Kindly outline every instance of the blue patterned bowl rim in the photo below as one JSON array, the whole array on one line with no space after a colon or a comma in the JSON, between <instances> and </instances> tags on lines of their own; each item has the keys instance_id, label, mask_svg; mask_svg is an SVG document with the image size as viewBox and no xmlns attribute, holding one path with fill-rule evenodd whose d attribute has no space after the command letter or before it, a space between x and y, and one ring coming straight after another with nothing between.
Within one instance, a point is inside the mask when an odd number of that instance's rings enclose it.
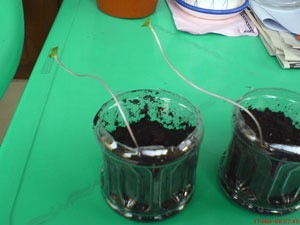
<instances>
[{"instance_id":1,"label":"blue patterned bowl rim","mask_svg":"<svg viewBox=\"0 0 300 225\"><path fill-rule=\"evenodd\" d=\"M231 9L219 10L210 9L202 8L190 5L191 4L188 4L182 0L175 0L178 4L184 7L193 11L199 12L200 13L213 14L218 15L231 14L235 13L240 12L246 8L249 4L249 0L245 0L245 2L240 6L236 8Z\"/></svg>"}]
</instances>

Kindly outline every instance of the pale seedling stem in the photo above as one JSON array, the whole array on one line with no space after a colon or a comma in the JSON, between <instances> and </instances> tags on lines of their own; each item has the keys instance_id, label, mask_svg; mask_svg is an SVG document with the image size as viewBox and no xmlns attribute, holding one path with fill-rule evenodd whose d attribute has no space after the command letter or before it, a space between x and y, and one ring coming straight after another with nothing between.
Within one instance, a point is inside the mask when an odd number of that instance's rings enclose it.
<instances>
[{"instance_id":1,"label":"pale seedling stem","mask_svg":"<svg viewBox=\"0 0 300 225\"><path fill-rule=\"evenodd\" d=\"M157 34L151 23L150 19L147 19L145 23L142 26L148 27L151 31L154 36L154 37L162 55L165 60L171 69L182 79L188 84L197 90L201 92L206 94L224 101L229 103L245 111L251 118L254 122L257 127L258 131L259 139L262 145L263 143L263 137L261 129L259 123L252 113L246 108L234 101L225 97L219 95L206 90L198 86L191 81L187 78L180 72L179 72L169 59L166 54L161 43Z\"/></svg>"},{"instance_id":2,"label":"pale seedling stem","mask_svg":"<svg viewBox=\"0 0 300 225\"><path fill-rule=\"evenodd\" d=\"M138 144L130 126L126 117L120 104L112 90L109 87L100 77L94 75L86 74L81 74L74 72L66 67L60 60L57 55L58 47L56 47L52 49L49 55L50 58L54 58L55 60L62 69L68 73L74 76L81 77L87 77L98 81L109 93L112 97L115 102L118 109L123 119L128 131L135 146L138 148L139 145Z\"/></svg>"}]
</instances>

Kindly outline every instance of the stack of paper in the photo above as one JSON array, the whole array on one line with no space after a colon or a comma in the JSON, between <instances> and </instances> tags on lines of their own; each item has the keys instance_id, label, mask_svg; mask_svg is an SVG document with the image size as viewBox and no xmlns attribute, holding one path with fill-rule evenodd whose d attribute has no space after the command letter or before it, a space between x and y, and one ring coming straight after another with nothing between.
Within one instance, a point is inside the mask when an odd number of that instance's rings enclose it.
<instances>
[{"instance_id":1,"label":"stack of paper","mask_svg":"<svg viewBox=\"0 0 300 225\"><path fill-rule=\"evenodd\" d=\"M282 31L281 32L269 29L259 20L253 12L247 9L245 11L249 17L256 26L259 31L259 36L261 39L267 50L271 56L276 56L279 62L283 68L300 68L300 41L297 40L295 35L291 33Z\"/></svg>"}]
</instances>

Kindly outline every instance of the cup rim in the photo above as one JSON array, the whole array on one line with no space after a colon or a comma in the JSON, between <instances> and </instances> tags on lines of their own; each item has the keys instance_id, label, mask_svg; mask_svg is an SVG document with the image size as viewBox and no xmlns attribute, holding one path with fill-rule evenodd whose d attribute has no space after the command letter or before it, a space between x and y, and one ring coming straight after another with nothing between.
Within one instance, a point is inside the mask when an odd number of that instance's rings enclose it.
<instances>
[{"instance_id":1,"label":"cup rim","mask_svg":"<svg viewBox=\"0 0 300 225\"><path fill-rule=\"evenodd\" d=\"M287 160L280 158L276 157L276 155L270 155L276 151L287 154L288 155L298 155L300 160L300 154L295 153L287 151L285 151L282 149L273 145L264 140L263 139L263 143L261 143L255 132L247 125L246 124L253 134L255 134L255 139L251 139L244 134L241 134L245 139L249 141L249 143L253 144L255 151L257 147L258 146L266 150L266 151L263 152L259 151L260 154L266 154L271 158L281 161L287 161L291 162L300 163L300 161L298 160ZM274 92L269 95L271 96L276 94L273 93L275 92L278 94L283 91L292 95L299 98L299 105L300 103L300 93L290 90L282 88L257 88L246 93L239 98L236 102L239 103L246 99L250 95L261 92L267 91ZM232 124L234 128L234 133L236 133L241 129L236 128L242 125L236 124L235 125L235 120L240 120L238 119L242 118L240 111L240 108L239 108L235 106L233 111L232 118ZM236 135L240 136L240 133ZM258 96L260 95L255 95ZM300 144L299 147L300 149Z\"/></svg>"},{"instance_id":2,"label":"cup rim","mask_svg":"<svg viewBox=\"0 0 300 225\"><path fill-rule=\"evenodd\" d=\"M162 150L166 149L179 150L191 145L190 141L192 136L195 140L194 134L200 131L200 136L199 140L196 140L199 145L203 138L204 130L203 121L201 116L200 111L195 105L186 98L176 93L163 89L135 89L133 90L120 93L115 97L122 96L135 92L139 92L139 93L143 92L151 94L152 93L165 93L173 95L177 98L180 98L188 104L188 107L194 111L197 118L197 122L195 125L195 129L184 139L176 146L163 146L153 145L147 146L131 147L115 140L105 128L100 124L99 115L103 110L113 104L114 104L114 100L112 98L102 104L95 116L94 119L93 127L97 137L98 141L104 144L100 139L99 135L99 131L102 127L103 136L107 136L113 144L115 150L118 147L128 151L129 154L137 154L139 148L145 150L150 149ZM170 163L175 162L182 157L180 157L172 161L163 164L163 165ZM122 160L125 160L117 154L112 154ZM107 150L109 149L106 145L105 149ZM186 155L185 153L182 155ZM191 151L186 151L189 152Z\"/></svg>"}]
</instances>

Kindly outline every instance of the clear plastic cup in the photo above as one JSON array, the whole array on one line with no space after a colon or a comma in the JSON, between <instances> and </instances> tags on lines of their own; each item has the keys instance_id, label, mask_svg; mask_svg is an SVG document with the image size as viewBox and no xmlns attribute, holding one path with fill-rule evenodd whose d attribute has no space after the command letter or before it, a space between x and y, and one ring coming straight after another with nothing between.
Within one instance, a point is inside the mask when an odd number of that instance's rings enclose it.
<instances>
[{"instance_id":1,"label":"clear plastic cup","mask_svg":"<svg viewBox=\"0 0 300 225\"><path fill-rule=\"evenodd\" d=\"M271 143L265 140L266 134L262 144L258 136L257 132L248 125L243 117L239 108L235 108L233 115L233 135L231 143L228 149L224 154L221 160L220 171L220 175L221 185L230 198L242 206L252 211L264 214L283 214L295 211L300 208L300 146L284 143ZM285 116L292 120L292 124L296 129L300 129L300 94L282 89L257 89L246 94L237 101L246 108L262 110L269 109L273 112L283 112ZM273 124L260 124L262 131L268 126ZM276 122L285 123L284 120ZM285 129L280 132L287 132ZM284 140L288 143L290 140ZM275 135L271 133L267 135Z\"/></svg>"},{"instance_id":2,"label":"clear plastic cup","mask_svg":"<svg viewBox=\"0 0 300 225\"><path fill-rule=\"evenodd\" d=\"M120 126L125 126L114 101L110 100L101 107L94 120L94 129L103 153L103 166L101 172L101 186L103 195L106 202L116 211L125 217L144 221L159 220L172 215L184 209L191 198L194 188L199 149L203 134L203 125L199 111L186 99L174 93L162 90L135 90L118 95L117 97L125 113L130 124L140 121L142 118L149 117L149 121L155 121L159 123L164 127L168 129L183 129L187 126L192 126L193 130L187 134L185 138L181 140L176 140L178 144L174 146L138 146L140 147L129 146L116 140L111 134L114 131Z\"/></svg>"}]
</instances>

